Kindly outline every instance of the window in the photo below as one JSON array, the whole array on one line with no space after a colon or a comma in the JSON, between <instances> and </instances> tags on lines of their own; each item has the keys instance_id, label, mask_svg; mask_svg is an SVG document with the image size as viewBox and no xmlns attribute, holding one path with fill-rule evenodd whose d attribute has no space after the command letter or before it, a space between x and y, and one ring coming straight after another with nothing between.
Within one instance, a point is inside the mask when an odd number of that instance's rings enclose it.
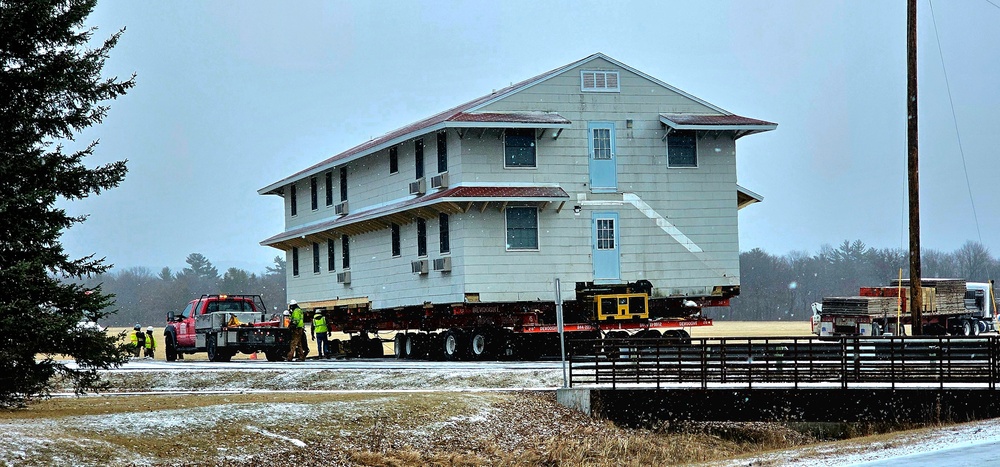
<instances>
[{"instance_id":1,"label":"window","mask_svg":"<svg viewBox=\"0 0 1000 467\"><path fill-rule=\"evenodd\" d=\"M319 244L313 241L312 245L313 267L313 272L317 274L321 271L320 261L320 257Z\"/></svg>"},{"instance_id":2,"label":"window","mask_svg":"<svg viewBox=\"0 0 1000 467\"><path fill-rule=\"evenodd\" d=\"M424 176L423 143L423 139L419 139L415 141L415 178L418 179L422 178Z\"/></svg>"},{"instance_id":3,"label":"window","mask_svg":"<svg viewBox=\"0 0 1000 467\"><path fill-rule=\"evenodd\" d=\"M667 137L668 167L697 167L697 142L695 130L672 130Z\"/></svg>"},{"instance_id":4,"label":"window","mask_svg":"<svg viewBox=\"0 0 1000 467\"><path fill-rule=\"evenodd\" d=\"M508 207L506 210L506 223L507 243L506 248L509 250L538 250L538 229L537 208L533 207Z\"/></svg>"},{"instance_id":5,"label":"window","mask_svg":"<svg viewBox=\"0 0 1000 467\"><path fill-rule=\"evenodd\" d=\"M349 243L349 238L346 234L341 236L342 250L342 267L347 270L350 266Z\"/></svg>"},{"instance_id":6,"label":"window","mask_svg":"<svg viewBox=\"0 0 1000 467\"><path fill-rule=\"evenodd\" d=\"M393 257L397 257L401 256L400 226L394 223L391 226L391 252Z\"/></svg>"},{"instance_id":7,"label":"window","mask_svg":"<svg viewBox=\"0 0 1000 467\"><path fill-rule=\"evenodd\" d=\"M418 256L427 256L426 226L426 220L422 218L417 218L416 225L417 223L417 238Z\"/></svg>"},{"instance_id":8,"label":"window","mask_svg":"<svg viewBox=\"0 0 1000 467\"><path fill-rule=\"evenodd\" d=\"M340 193L341 201L347 201L348 194L347 193L348 186L347 179L347 170L346 166L340 168Z\"/></svg>"},{"instance_id":9,"label":"window","mask_svg":"<svg viewBox=\"0 0 1000 467\"><path fill-rule=\"evenodd\" d=\"M311 210L318 210L318 181L316 177L311 177L310 182L310 190Z\"/></svg>"},{"instance_id":10,"label":"window","mask_svg":"<svg viewBox=\"0 0 1000 467\"><path fill-rule=\"evenodd\" d=\"M326 172L325 177L325 202L326 206L331 206L333 203L333 185L332 187L333 179L332 172Z\"/></svg>"},{"instance_id":11,"label":"window","mask_svg":"<svg viewBox=\"0 0 1000 467\"><path fill-rule=\"evenodd\" d=\"M296 247L292 247L292 268L293 276L299 276L299 249Z\"/></svg>"},{"instance_id":12,"label":"window","mask_svg":"<svg viewBox=\"0 0 1000 467\"><path fill-rule=\"evenodd\" d=\"M335 243L333 239L328 239L327 242L328 263L327 267L329 273L335 271L335 255L334 250Z\"/></svg>"},{"instance_id":13,"label":"window","mask_svg":"<svg viewBox=\"0 0 1000 467\"><path fill-rule=\"evenodd\" d=\"M447 141L447 132L441 132L437 134L437 156L438 154L437 165L438 173L442 173L448 170Z\"/></svg>"},{"instance_id":14,"label":"window","mask_svg":"<svg viewBox=\"0 0 1000 467\"><path fill-rule=\"evenodd\" d=\"M290 216L297 216L297 193L296 184L292 184L290 187Z\"/></svg>"},{"instance_id":15,"label":"window","mask_svg":"<svg viewBox=\"0 0 1000 467\"><path fill-rule=\"evenodd\" d=\"M450 252L449 220L448 214L441 213L439 216L439 239L440 253L444 254Z\"/></svg>"},{"instance_id":16,"label":"window","mask_svg":"<svg viewBox=\"0 0 1000 467\"><path fill-rule=\"evenodd\" d=\"M391 147L389 150L389 173L392 174L398 173L398 147Z\"/></svg>"},{"instance_id":17,"label":"window","mask_svg":"<svg viewBox=\"0 0 1000 467\"><path fill-rule=\"evenodd\" d=\"M536 167L535 134L534 129L505 129L504 150L504 167Z\"/></svg>"},{"instance_id":18,"label":"window","mask_svg":"<svg viewBox=\"0 0 1000 467\"><path fill-rule=\"evenodd\" d=\"M598 250L615 250L615 229L614 225L615 219L611 218L601 218L596 219L597 247Z\"/></svg>"},{"instance_id":19,"label":"window","mask_svg":"<svg viewBox=\"0 0 1000 467\"><path fill-rule=\"evenodd\" d=\"M593 148L593 159L598 160L608 160L612 159L611 139L611 129L607 128L592 128Z\"/></svg>"},{"instance_id":20,"label":"window","mask_svg":"<svg viewBox=\"0 0 1000 467\"><path fill-rule=\"evenodd\" d=\"M619 79L619 73L616 71L581 71L581 90L585 92L620 92Z\"/></svg>"}]
</instances>

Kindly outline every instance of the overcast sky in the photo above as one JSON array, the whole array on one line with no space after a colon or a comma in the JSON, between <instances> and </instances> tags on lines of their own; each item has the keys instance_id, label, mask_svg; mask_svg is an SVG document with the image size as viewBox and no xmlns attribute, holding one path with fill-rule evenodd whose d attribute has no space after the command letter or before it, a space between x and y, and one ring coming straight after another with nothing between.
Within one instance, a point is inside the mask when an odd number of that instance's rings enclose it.
<instances>
[{"instance_id":1,"label":"overcast sky","mask_svg":"<svg viewBox=\"0 0 1000 467\"><path fill-rule=\"evenodd\" d=\"M734 113L779 123L778 130L738 140L738 182L766 199L739 212L741 251L757 247L778 255L794 251L817 252L821 245L859 239L874 247L906 248L905 128L905 1L731 1L667 2L499 1L199 2L102 0L88 22L101 38L127 26L105 69L105 75L138 74L136 88L113 104L106 122L85 132L78 141L101 139L90 165L128 158L130 172L120 187L93 198L63 205L73 214L90 214L89 220L65 233L63 240L71 255L103 255L118 267L181 268L188 253L201 252L222 270L231 265L259 272L280 252L257 242L284 230L281 198L257 195L256 190L368 139L518 81L600 52ZM1000 197L997 140L1000 110L1000 6L987 0L938 1L932 4L919 0L919 47L922 238L923 247L952 252L968 240L982 241L994 255L1000 254ZM965 162L961 155L943 70L947 71Z\"/></svg>"}]
</instances>

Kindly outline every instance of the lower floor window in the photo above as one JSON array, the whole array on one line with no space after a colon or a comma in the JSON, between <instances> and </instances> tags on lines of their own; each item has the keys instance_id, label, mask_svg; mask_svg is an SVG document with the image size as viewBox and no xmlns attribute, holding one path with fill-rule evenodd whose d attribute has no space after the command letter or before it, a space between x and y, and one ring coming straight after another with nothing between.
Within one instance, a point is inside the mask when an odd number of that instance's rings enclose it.
<instances>
[{"instance_id":1,"label":"lower floor window","mask_svg":"<svg viewBox=\"0 0 1000 467\"><path fill-rule=\"evenodd\" d=\"M536 207L509 207L505 209L506 215L506 248L509 250L538 250L538 212Z\"/></svg>"}]
</instances>

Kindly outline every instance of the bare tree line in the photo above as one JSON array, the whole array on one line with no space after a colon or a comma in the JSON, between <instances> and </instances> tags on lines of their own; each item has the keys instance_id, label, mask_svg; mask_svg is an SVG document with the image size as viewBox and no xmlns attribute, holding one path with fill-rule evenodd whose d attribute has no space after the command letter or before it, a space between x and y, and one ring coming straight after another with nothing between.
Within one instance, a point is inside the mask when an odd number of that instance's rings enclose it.
<instances>
[{"instance_id":1,"label":"bare tree line","mask_svg":"<svg viewBox=\"0 0 1000 467\"><path fill-rule=\"evenodd\" d=\"M823 297L857 295L860 287L886 285L901 274L905 278L909 277L908 251L901 249L880 249L869 247L861 240L845 241L838 247L823 246L815 256L804 252L793 252L780 257L756 248L740 254L741 278L741 294L731 301L731 307L711 310L706 315L718 319L741 320L806 320L811 314L810 303L821 301ZM968 281L984 282L996 278L1000 272L1000 260L992 256L988 248L978 242L969 241L952 253L926 249L921 256L922 277L962 278Z\"/></svg>"},{"instance_id":2,"label":"bare tree line","mask_svg":"<svg viewBox=\"0 0 1000 467\"><path fill-rule=\"evenodd\" d=\"M114 294L116 303L110 308L118 311L100 324L108 326L130 326L138 323L144 328L149 325L162 326L168 311L181 312L189 301L204 294L260 294L269 307L283 308L286 300L285 278L285 260L279 256L274 258L274 264L259 274L236 268L230 268L221 274L204 255L193 253L186 258L187 266L177 273L164 266L157 274L146 267L132 267L93 276L82 281L83 285L89 288L100 286L103 292Z\"/></svg>"}]
</instances>

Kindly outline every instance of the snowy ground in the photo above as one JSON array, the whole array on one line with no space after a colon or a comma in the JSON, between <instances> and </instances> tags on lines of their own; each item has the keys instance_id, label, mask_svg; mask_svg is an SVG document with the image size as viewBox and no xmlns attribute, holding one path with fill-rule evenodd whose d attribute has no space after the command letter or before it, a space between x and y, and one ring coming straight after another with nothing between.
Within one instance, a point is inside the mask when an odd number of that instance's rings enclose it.
<instances>
[{"instance_id":1,"label":"snowy ground","mask_svg":"<svg viewBox=\"0 0 1000 467\"><path fill-rule=\"evenodd\" d=\"M266 461L274 465L311 465L308 454L320 450L327 453L325 465L421 465L448 462L471 465L552 463L572 466L579 462L551 447L536 453L546 439L577 440L581 433L599 433L600 437L616 438L624 435L605 436L612 428L553 405L547 395L563 384L560 362L423 362L374 359L278 363L255 360L214 363L202 361L175 362L135 360L103 376L112 385L111 393L77 398L66 392L55 398L71 406L56 414L46 414L46 404L35 406L27 414L0 417L0 465L254 465L269 459L267 452L282 453L281 461ZM874 462L905 463L921 453L948 449L975 450L1000 440L1000 419L913 431L869 441L853 440L820 444L705 464L734 466L763 465L841 466ZM603 460L576 459L592 465L642 465L628 457L627 442L622 455L609 452ZM951 458L931 465L964 465L958 458Z\"/></svg>"}]
</instances>

